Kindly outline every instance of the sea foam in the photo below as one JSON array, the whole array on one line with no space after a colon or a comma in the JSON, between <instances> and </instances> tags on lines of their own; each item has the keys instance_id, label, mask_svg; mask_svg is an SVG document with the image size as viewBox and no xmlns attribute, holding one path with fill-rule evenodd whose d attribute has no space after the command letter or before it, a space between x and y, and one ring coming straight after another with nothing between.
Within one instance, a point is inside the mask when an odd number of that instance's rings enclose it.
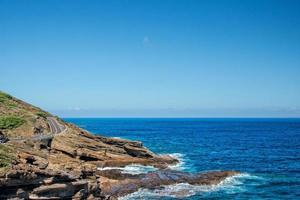
<instances>
[{"instance_id":1,"label":"sea foam","mask_svg":"<svg viewBox=\"0 0 300 200\"><path fill-rule=\"evenodd\" d=\"M178 160L179 162L175 164L171 165L168 166L169 169L178 171L193 172L197 172L196 168L194 167L193 163L185 154L177 153L173 153L169 154L165 154L172 157Z\"/></svg>"},{"instance_id":2,"label":"sea foam","mask_svg":"<svg viewBox=\"0 0 300 200\"><path fill-rule=\"evenodd\" d=\"M222 181L218 184L214 185L193 185L186 183L182 183L171 185L163 186L158 189L151 190L147 189L140 189L136 192L119 198L119 200L135 200L151 198L152 199L160 199L160 197L169 196L167 197L180 198L189 197L200 193L213 192L221 191L227 193L236 193L244 191L243 182L248 179L259 179L259 177L245 173L234 175L235 176L228 177Z\"/></svg>"},{"instance_id":3,"label":"sea foam","mask_svg":"<svg viewBox=\"0 0 300 200\"><path fill-rule=\"evenodd\" d=\"M168 168L174 170L180 171L184 171L186 168L186 159L184 154L178 153L173 153L169 154L160 154L160 156L164 156L166 155L174 158L178 160L179 162L175 164L169 165Z\"/></svg>"},{"instance_id":4,"label":"sea foam","mask_svg":"<svg viewBox=\"0 0 300 200\"><path fill-rule=\"evenodd\" d=\"M101 171L104 170L111 170L116 169L121 171L121 173L134 174L132 175L146 173L158 170L158 169L152 166L147 166L136 164L132 164L124 167L110 167L98 168L96 169ZM183 154L178 153L174 153L172 154L160 154L163 155L167 155L177 159L179 161L177 164L173 165L169 165L169 169L181 171L185 169L185 159Z\"/></svg>"},{"instance_id":5,"label":"sea foam","mask_svg":"<svg viewBox=\"0 0 300 200\"><path fill-rule=\"evenodd\" d=\"M156 171L158 169L152 166L146 166L135 164L131 164L133 165L128 165L124 167L110 167L98 168L98 170L108 170L117 169L121 171L121 173L133 174L134 175L138 174L147 173L152 171Z\"/></svg>"}]
</instances>

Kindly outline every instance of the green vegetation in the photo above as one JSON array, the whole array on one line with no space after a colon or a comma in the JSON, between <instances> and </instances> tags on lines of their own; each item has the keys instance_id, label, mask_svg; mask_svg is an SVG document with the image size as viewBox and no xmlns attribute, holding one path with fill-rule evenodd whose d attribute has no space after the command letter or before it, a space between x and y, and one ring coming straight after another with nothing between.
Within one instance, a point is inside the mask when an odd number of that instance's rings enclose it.
<instances>
[{"instance_id":1,"label":"green vegetation","mask_svg":"<svg viewBox=\"0 0 300 200\"><path fill-rule=\"evenodd\" d=\"M18 127L22 125L25 121L25 120L19 117L11 116L3 116L5 117L0 117L0 129L13 129Z\"/></svg>"},{"instance_id":2,"label":"green vegetation","mask_svg":"<svg viewBox=\"0 0 300 200\"><path fill-rule=\"evenodd\" d=\"M16 104L12 102L9 102L5 104L10 108L16 108L18 106Z\"/></svg>"},{"instance_id":3,"label":"green vegetation","mask_svg":"<svg viewBox=\"0 0 300 200\"><path fill-rule=\"evenodd\" d=\"M14 157L13 148L12 148L9 146L5 144L0 144L0 168L4 168L9 167L14 159Z\"/></svg>"},{"instance_id":4,"label":"green vegetation","mask_svg":"<svg viewBox=\"0 0 300 200\"><path fill-rule=\"evenodd\" d=\"M43 112L37 112L36 115L40 117L45 118L48 116L47 113Z\"/></svg>"},{"instance_id":5,"label":"green vegetation","mask_svg":"<svg viewBox=\"0 0 300 200\"><path fill-rule=\"evenodd\" d=\"M12 96L9 95L0 91L0 103L3 103L7 101L8 100L12 99Z\"/></svg>"},{"instance_id":6,"label":"green vegetation","mask_svg":"<svg viewBox=\"0 0 300 200\"><path fill-rule=\"evenodd\" d=\"M2 103L6 106L11 109L14 108L18 107L17 106L12 100L13 99L12 96L9 95L0 91L0 103Z\"/></svg>"}]
</instances>

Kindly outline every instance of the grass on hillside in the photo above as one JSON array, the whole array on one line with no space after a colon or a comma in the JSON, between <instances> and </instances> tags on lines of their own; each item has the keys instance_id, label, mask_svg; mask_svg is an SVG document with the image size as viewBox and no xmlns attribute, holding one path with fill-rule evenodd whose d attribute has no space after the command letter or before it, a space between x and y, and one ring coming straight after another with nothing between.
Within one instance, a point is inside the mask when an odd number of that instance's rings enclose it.
<instances>
[{"instance_id":1,"label":"grass on hillside","mask_svg":"<svg viewBox=\"0 0 300 200\"><path fill-rule=\"evenodd\" d=\"M25 121L25 120L19 117L11 116L3 116L5 117L0 117L0 129L13 129L18 127L22 125Z\"/></svg>"},{"instance_id":2,"label":"grass on hillside","mask_svg":"<svg viewBox=\"0 0 300 200\"><path fill-rule=\"evenodd\" d=\"M45 118L49 115L48 114L44 112L37 112L36 115L40 117Z\"/></svg>"},{"instance_id":3,"label":"grass on hillside","mask_svg":"<svg viewBox=\"0 0 300 200\"><path fill-rule=\"evenodd\" d=\"M15 108L18 106L11 100L13 99L12 96L9 95L0 91L0 104L2 104L6 106L11 109Z\"/></svg>"},{"instance_id":4,"label":"grass on hillside","mask_svg":"<svg viewBox=\"0 0 300 200\"><path fill-rule=\"evenodd\" d=\"M9 167L14 159L14 153L13 148L5 144L0 144L0 169L3 168Z\"/></svg>"},{"instance_id":5,"label":"grass on hillside","mask_svg":"<svg viewBox=\"0 0 300 200\"><path fill-rule=\"evenodd\" d=\"M0 103L3 103L7 101L8 100L12 99L12 96L9 95L0 91Z\"/></svg>"}]
</instances>

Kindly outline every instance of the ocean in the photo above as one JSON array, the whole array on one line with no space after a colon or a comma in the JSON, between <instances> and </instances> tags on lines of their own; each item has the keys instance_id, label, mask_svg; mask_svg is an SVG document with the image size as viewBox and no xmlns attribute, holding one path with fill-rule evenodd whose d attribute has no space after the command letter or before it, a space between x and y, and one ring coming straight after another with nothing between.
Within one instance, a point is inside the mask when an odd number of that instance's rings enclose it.
<instances>
[{"instance_id":1,"label":"ocean","mask_svg":"<svg viewBox=\"0 0 300 200\"><path fill-rule=\"evenodd\" d=\"M144 145L157 154L169 154L179 159L180 163L172 168L189 172L199 172L213 170L234 170L241 171L240 175L226 179L220 184L208 187L185 184L179 184L165 187L158 190L141 190L121 199L161 199L165 200L178 199L194 200L201 199L300 199L300 119L233 119L174 118L64 118L68 122L73 123L93 133L111 137L117 137L142 141ZM154 170L153 168L134 165L123 169L131 173L137 173ZM185 195L178 197L178 191Z\"/></svg>"}]
</instances>

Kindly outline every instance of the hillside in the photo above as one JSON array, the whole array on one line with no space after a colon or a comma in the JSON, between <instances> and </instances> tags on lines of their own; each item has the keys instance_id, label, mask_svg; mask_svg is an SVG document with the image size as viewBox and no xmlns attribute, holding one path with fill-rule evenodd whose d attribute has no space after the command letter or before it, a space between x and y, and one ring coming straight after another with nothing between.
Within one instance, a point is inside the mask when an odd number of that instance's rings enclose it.
<instances>
[{"instance_id":1,"label":"hillside","mask_svg":"<svg viewBox=\"0 0 300 200\"><path fill-rule=\"evenodd\" d=\"M48 113L38 108L13 97L10 95L0 91L0 128L3 134L10 137L18 137L18 136L22 137L31 136L35 134L44 134L50 131L46 121L46 116L52 116Z\"/></svg>"}]
</instances>

